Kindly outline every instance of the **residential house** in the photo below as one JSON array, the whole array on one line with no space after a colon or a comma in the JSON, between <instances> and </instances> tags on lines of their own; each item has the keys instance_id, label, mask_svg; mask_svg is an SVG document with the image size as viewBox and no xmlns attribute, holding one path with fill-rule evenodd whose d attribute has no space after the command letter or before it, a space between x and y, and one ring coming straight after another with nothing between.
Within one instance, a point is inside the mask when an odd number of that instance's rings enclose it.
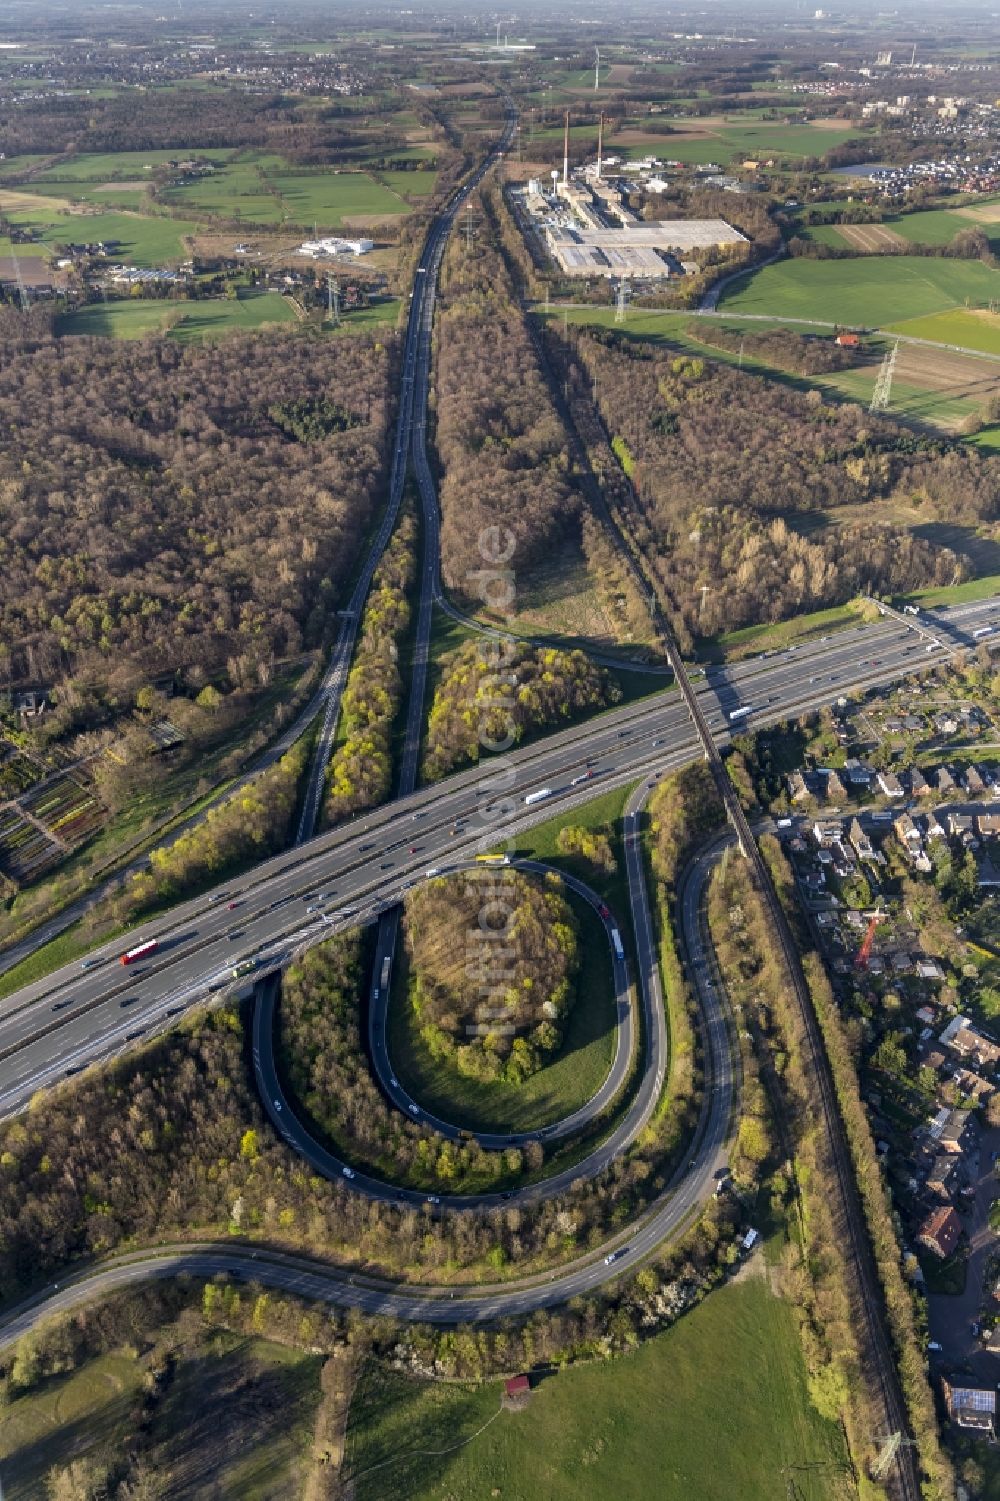
<instances>
[{"instance_id":1,"label":"residential house","mask_svg":"<svg viewBox=\"0 0 1000 1501\"><path fill-rule=\"evenodd\" d=\"M974 837L975 832L973 819L972 815L948 812L945 817L946 825L949 835L954 838L960 839L964 843Z\"/></svg>"},{"instance_id":2,"label":"residential house","mask_svg":"<svg viewBox=\"0 0 1000 1501\"><path fill-rule=\"evenodd\" d=\"M964 770L960 778L961 785L970 796L977 797L983 794L986 790L986 783L976 767L970 764Z\"/></svg>"},{"instance_id":3,"label":"residential house","mask_svg":"<svg viewBox=\"0 0 1000 1501\"><path fill-rule=\"evenodd\" d=\"M912 767L904 774L906 783L911 796L924 797L930 795L933 790L926 778L918 767Z\"/></svg>"},{"instance_id":4,"label":"residential house","mask_svg":"<svg viewBox=\"0 0 1000 1501\"><path fill-rule=\"evenodd\" d=\"M846 780L852 788L866 788L870 786L873 774L870 768L866 766L857 758L847 758L843 769Z\"/></svg>"},{"instance_id":5,"label":"residential house","mask_svg":"<svg viewBox=\"0 0 1000 1501\"><path fill-rule=\"evenodd\" d=\"M938 1148L943 1152L956 1156L962 1155L968 1145L971 1128L971 1111L952 1109L947 1112L947 1118L936 1139Z\"/></svg>"},{"instance_id":6,"label":"residential house","mask_svg":"<svg viewBox=\"0 0 1000 1501\"><path fill-rule=\"evenodd\" d=\"M955 792L955 780L947 767L939 767L931 775L931 780L936 791L940 794L950 796Z\"/></svg>"},{"instance_id":7,"label":"residential house","mask_svg":"<svg viewBox=\"0 0 1000 1501\"><path fill-rule=\"evenodd\" d=\"M951 1081L963 1097L974 1100L977 1106L985 1103L995 1092L995 1086L978 1072L965 1068L960 1068L953 1073Z\"/></svg>"},{"instance_id":8,"label":"residential house","mask_svg":"<svg viewBox=\"0 0 1000 1501\"><path fill-rule=\"evenodd\" d=\"M937 960L927 956L919 957L916 964L917 975L922 979L936 981L944 980L944 972Z\"/></svg>"},{"instance_id":9,"label":"residential house","mask_svg":"<svg viewBox=\"0 0 1000 1501\"><path fill-rule=\"evenodd\" d=\"M920 830L909 813L902 813L894 820L893 827L895 833L901 844L912 856L922 848L923 838Z\"/></svg>"},{"instance_id":10,"label":"residential house","mask_svg":"<svg viewBox=\"0 0 1000 1501\"><path fill-rule=\"evenodd\" d=\"M930 1193L944 1202L949 1202L958 1185L958 1160L954 1155L939 1152L934 1157L927 1175L926 1186Z\"/></svg>"},{"instance_id":11,"label":"residential house","mask_svg":"<svg viewBox=\"0 0 1000 1501\"><path fill-rule=\"evenodd\" d=\"M923 820L924 833L928 842L937 839L944 839L946 835L945 829L940 822L935 813L929 813Z\"/></svg>"},{"instance_id":12,"label":"residential house","mask_svg":"<svg viewBox=\"0 0 1000 1501\"><path fill-rule=\"evenodd\" d=\"M941 1383L949 1416L960 1427L988 1435L991 1439L995 1437L996 1402L996 1388L974 1388L953 1386L946 1380Z\"/></svg>"},{"instance_id":13,"label":"residential house","mask_svg":"<svg viewBox=\"0 0 1000 1501\"><path fill-rule=\"evenodd\" d=\"M823 772L825 780L824 797L827 803L842 802L848 798L847 788L836 770L830 769Z\"/></svg>"},{"instance_id":14,"label":"residential house","mask_svg":"<svg viewBox=\"0 0 1000 1501\"><path fill-rule=\"evenodd\" d=\"M964 1016L957 1016L952 1019L940 1035L939 1042L966 1064L995 1071L1000 1060L1000 1046L982 1032Z\"/></svg>"},{"instance_id":15,"label":"residential house","mask_svg":"<svg viewBox=\"0 0 1000 1501\"><path fill-rule=\"evenodd\" d=\"M921 1225L916 1237L918 1243L928 1251L942 1259L947 1259L954 1254L962 1235L962 1227L958 1215L951 1206L941 1206L930 1213Z\"/></svg>"},{"instance_id":16,"label":"residential house","mask_svg":"<svg viewBox=\"0 0 1000 1501\"><path fill-rule=\"evenodd\" d=\"M883 858L875 849L868 835L864 830L858 818L852 819L848 828L848 839L859 859L875 863L881 863Z\"/></svg>"},{"instance_id":17,"label":"residential house","mask_svg":"<svg viewBox=\"0 0 1000 1501\"><path fill-rule=\"evenodd\" d=\"M797 770L787 775L786 784L791 801L796 802L803 801L812 794L802 771Z\"/></svg>"},{"instance_id":18,"label":"residential house","mask_svg":"<svg viewBox=\"0 0 1000 1501\"><path fill-rule=\"evenodd\" d=\"M976 819L976 829L981 838L1000 835L1000 813L980 814Z\"/></svg>"},{"instance_id":19,"label":"residential house","mask_svg":"<svg viewBox=\"0 0 1000 1501\"><path fill-rule=\"evenodd\" d=\"M876 778L878 788L884 796L893 799L903 798L904 790L897 775L889 771L879 771Z\"/></svg>"}]
</instances>

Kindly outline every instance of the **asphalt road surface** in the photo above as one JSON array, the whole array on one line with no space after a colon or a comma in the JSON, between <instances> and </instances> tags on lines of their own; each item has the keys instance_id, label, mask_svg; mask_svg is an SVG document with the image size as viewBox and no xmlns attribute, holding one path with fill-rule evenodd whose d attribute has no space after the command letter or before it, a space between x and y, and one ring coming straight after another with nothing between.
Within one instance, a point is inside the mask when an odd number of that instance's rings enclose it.
<instances>
[{"instance_id":1,"label":"asphalt road surface","mask_svg":"<svg viewBox=\"0 0 1000 1501\"><path fill-rule=\"evenodd\" d=\"M532 825L583 804L601 792L671 770L700 754L694 732L676 691L668 689L422 789L278 856L100 948L86 961L71 963L0 1001L0 1117L19 1112L35 1092L168 1026L189 1007L286 963L294 954L322 939L332 920L370 921L398 901L410 881L486 850L516 845L518 835ZM863 684L890 681L941 658L949 647L974 645L973 630L1000 619L1000 602L989 600L932 616L941 648L928 655L923 639L895 619L853 628L807 645L735 666L710 669L698 685L710 725L721 742L727 738L734 709L753 707L745 722L756 727L821 706ZM117 962L122 950L156 938L157 952L128 968ZM240 963L254 963L255 973L233 977ZM527 807L523 798L541 790L549 795Z\"/></svg>"}]
</instances>

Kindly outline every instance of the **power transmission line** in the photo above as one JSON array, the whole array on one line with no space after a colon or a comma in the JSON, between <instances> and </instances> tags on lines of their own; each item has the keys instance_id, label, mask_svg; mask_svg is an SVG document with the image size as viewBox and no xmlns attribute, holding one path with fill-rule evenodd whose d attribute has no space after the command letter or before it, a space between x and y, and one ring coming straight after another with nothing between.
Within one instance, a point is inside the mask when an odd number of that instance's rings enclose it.
<instances>
[{"instance_id":1,"label":"power transmission line","mask_svg":"<svg viewBox=\"0 0 1000 1501\"><path fill-rule=\"evenodd\" d=\"M886 354L882 362L876 381L869 410L873 413L887 410L890 402L893 377L899 344L898 339Z\"/></svg>"}]
</instances>

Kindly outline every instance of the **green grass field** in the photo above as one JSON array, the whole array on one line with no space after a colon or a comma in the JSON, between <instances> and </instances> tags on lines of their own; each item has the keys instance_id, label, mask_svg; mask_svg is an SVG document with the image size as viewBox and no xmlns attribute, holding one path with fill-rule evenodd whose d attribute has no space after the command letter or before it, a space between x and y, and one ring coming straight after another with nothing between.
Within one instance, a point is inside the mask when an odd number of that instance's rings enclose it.
<instances>
[{"instance_id":1,"label":"green grass field","mask_svg":"<svg viewBox=\"0 0 1000 1501\"><path fill-rule=\"evenodd\" d=\"M303 1462L309 1452L313 1421L320 1394L319 1373L323 1358L265 1340L250 1340L222 1334L182 1362L162 1404L158 1407L150 1435L150 1456L155 1473L169 1478L171 1497L225 1498L230 1501L270 1501L302 1494Z\"/></svg>"},{"instance_id":2,"label":"green grass field","mask_svg":"<svg viewBox=\"0 0 1000 1501\"><path fill-rule=\"evenodd\" d=\"M71 214L59 208L55 199L51 210L38 206L10 211L6 216L12 224L38 230L40 243L48 249L70 242L118 241L113 259L141 267L163 266L187 258L181 237L197 234L197 225L184 220L108 212L93 214Z\"/></svg>"},{"instance_id":3,"label":"green grass field","mask_svg":"<svg viewBox=\"0 0 1000 1501\"><path fill-rule=\"evenodd\" d=\"M672 1328L626 1356L560 1371L537 1384L523 1412L499 1412L499 1383L476 1388L420 1381L372 1364L364 1369L350 1410L345 1473L354 1477L354 1501L481 1501L497 1496L509 1501L701 1501L776 1501L785 1495L785 1466L794 1471L798 1501L833 1501L836 1471L846 1459L839 1428L821 1418L809 1403L794 1310L769 1292L765 1281L754 1277L719 1289Z\"/></svg>"},{"instance_id":4,"label":"green grass field","mask_svg":"<svg viewBox=\"0 0 1000 1501\"><path fill-rule=\"evenodd\" d=\"M959 307L946 312L903 320L888 326L891 331L939 342L982 351L989 354L1000 355L1000 315L970 312Z\"/></svg>"},{"instance_id":5,"label":"green grass field","mask_svg":"<svg viewBox=\"0 0 1000 1501\"><path fill-rule=\"evenodd\" d=\"M423 198L433 192L437 181L437 172L429 169L413 169L411 170L388 170L380 173L379 178L394 192L406 198Z\"/></svg>"},{"instance_id":6,"label":"green grass field","mask_svg":"<svg viewBox=\"0 0 1000 1501\"><path fill-rule=\"evenodd\" d=\"M615 1011L610 954L603 930L586 904L569 895L579 923L581 964L576 981L577 997L566 1028L563 1045L551 1063L518 1086L478 1081L464 1077L449 1062L435 1059L420 1036L417 1019L405 995L404 966L398 966L389 1013L389 1046L394 1070L413 1098L429 1111L460 1126L481 1130L529 1130L562 1119L584 1104L599 1088L610 1068L615 1048Z\"/></svg>"},{"instance_id":7,"label":"green grass field","mask_svg":"<svg viewBox=\"0 0 1000 1501\"><path fill-rule=\"evenodd\" d=\"M35 1392L16 1399L0 1413L0 1467L5 1501L40 1501L48 1494L44 1478L50 1468L74 1458L90 1457L99 1462L117 1458L130 1432L129 1413L142 1385L142 1369L139 1361L128 1356L110 1354L90 1361L71 1375L51 1380Z\"/></svg>"},{"instance_id":8,"label":"green grass field","mask_svg":"<svg viewBox=\"0 0 1000 1501\"><path fill-rule=\"evenodd\" d=\"M665 160L676 160L688 165L701 165L716 162L724 166L736 162L786 157L820 157L845 141L856 137L862 132L850 129L824 129L809 125L787 125L762 121L754 116L745 121L735 120L701 127L696 119L678 119L671 121L675 134L658 136L645 144L610 138L609 149L633 159L651 154Z\"/></svg>"},{"instance_id":9,"label":"green grass field","mask_svg":"<svg viewBox=\"0 0 1000 1501\"><path fill-rule=\"evenodd\" d=\"M58 321L57 332L62 336L93 336L136 339L168 328L171 337L184 343L257 329L267 324L291 323L296 319L293 309L278 293L258 293L242 287L238 299L224 298L189 302L142 298L104 304L94 304L65 315Z\"/></svg>"},{"instance_id":10,"label":"green grass field","mask_svg":"<svg viewBox=\"0 0 1000 1501\"><path fill-rule=\"evenodd\" d=\"M739 362L739 350L728 350L710 342L715 319L699 319L690 313L630 310L627 323L615 330L619 335L679 350L689 350L717 362L736 366ZM907 382L905 345L901 360L902 373L893 380L890 417L925 428L937 428L953 436L962 420L981 411L983 401L974 395L956 395L951 391ZM877 356L829 375L802 377L745 352L741 366L799 390L819 389L827 398L870 404L881 356L889 341L876 339L871 345ZM1000 353L990 318L960 310L921 320L911 320L899 325L899 332L935 340L951 341L965 348ZM615 328L613 309L598 307L566 310L567 321ZM768 323L727 311L723 328L759 332ZM974 364L970 356L969 379L1000 376L1000 368ZM965 441L993 447L1000 439L992 428ZM776 318L768 322L799 332L785 319ZM550 319L563 317L558 309L547 314ZM694 337L704 329L703 338Z\"/></svg>"},{"instance_id":11,"label":"green grass field","mask_svg":"<svg viewBox=\"0 0 1000 1501\"><path fill-rule=\"evenodd\" d=\"M997 273L982 263L919 257L877 256L840 261L786 260L747 274L723 290L719 307L727 312L761 313L864 326L891 327L909 320L960 308L967 300L974 305L985 305L998 294Z\"/></svg>"},{"instance_id":12,"label":"green grass field","mask_svg":"<svg viewBox=\"0 0 1000 1501\"><path fill-rule=\"evenodd\" d=\"M204 149L193 146L186 149L84 153L54 165L39 174L38 181L55 180L62 182L99 182L132 178L138 180L144 176L153 177L152 169L175 160L197 159L214 163L225 163L233 153L228 149Z\"/></svg>"}]
</instances>

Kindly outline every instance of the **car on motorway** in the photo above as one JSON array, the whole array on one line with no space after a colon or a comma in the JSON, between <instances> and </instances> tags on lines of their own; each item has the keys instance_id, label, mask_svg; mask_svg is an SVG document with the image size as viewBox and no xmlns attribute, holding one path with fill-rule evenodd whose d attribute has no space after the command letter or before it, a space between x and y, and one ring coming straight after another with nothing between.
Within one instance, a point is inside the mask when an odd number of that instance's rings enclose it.
<instances>
[{"instance_id":1,"label":"car on motorway","mask_svg":"<svg viewBox=\"0 0 1000 1501\"><path fill-rule=\"evenodd\" d=\"M570 785L575 786L579 785L594 777L594 770L590 769L573 778Z\"/></svg>"},{"instance_id":2,"label":"car on motorway","mask_svg":"<svg viewBox=\"0 0 1000 1501\"><path fill-rule=\"evenodd\" d=\"M419 1107L414 1103L410 1103L408 1107L409 1112L415 1116L419 1116Z\"/></svg>"},{"instance_id":3,"label":"car on motorway","mask_svg":"<svg viewBox=\"0 0 1000 1501\"><path fill-rule=\"evenodd\" d=\"M606 904L600 903L598 908L599 914L601 917L606 919L610 917L610 911Z\"/></svg>"},{"instance_id":4,"label":"car on motorway","mask_svg":"<svg viewBox=\"0 0 1000 1501\"><path fill-rule=\"evenodd\" d=\"M415 845L411 845L408 849L409 854L414 854L418 853L418 847Z\"/></svg>"},{"instance_id":5,"label":"car on motorway","mask_svg":"<svg viewBox=\"0 0 1000 1501\"><path fill-rule=\"evenodd\" d=\"M342 1173L345 1178L353 1179L355 1175L354 1170L350 1167L345 1165L342 1169Z\"/></svg>"},{"instance_id":6,"label":"car on motorway","mask_svg":"<svg viewBox=\"0 0 1000 1501\"><path fill-rule=\"evenodd\" d=\"M315 905L311 905L306 908L306 915L313 914L319 909Z\"/></svg>"},{"instance_id":7,"label":"car on motorway","mask_svg":"<svg viewBox=\"0 0 1000 1501\"><path fill-rule=\"evenodd\" d=\"M432 1204L439 1204L441 1201L440 1197L436 1195L428 1195L426 1201L427 1203Z\"/></svg>"},{"instance_id":8,"label":"car on motorway","mask_svg":"<svg viewBox=\"0 0 1000 1501\"><path fill-rule=\"evenodd\" d=\"M385 861L380 864L380 869L385 870L392 868L394 862L390 861Z\"/></svg>"},{"instance_id":9,"label":"car on motorway","mask_svg":"<svg viewBox=\"0 0 1000 1501\"><path fill-rule=\"evenodd\" d=\"M96 959L87 959L82 962L80 966L81 971L86 972L95 967L100 961Z\"/></svg>"},{"instance_id":10,"label":"car on motorway","mask_svg":"<svg viewBox=\"0 0 1000 1501\"><path fill-rule=\"evenodd\" d=\"M227 903L227 910L234 910L240 905L238 901L232 900Z\"/></svg>"},{"instance_id":11,"label":"car on motorway","mask_svg":"<svg viewBox=\"0 0 1000 1501\"><path fill-rule=\"evenodd\" d=\"M369 842L363 843L359 846L359 852L366 852L371 851L375 847L373 842Z\"/></svg>"},{"instance_id":12,"label":"car on motorway","mask_svg":"<svg viewBox=\"0 0 1000 1501\"><path fill-rule=\"evenodd\" d=\"M273 1105L275 1110L280 1112L282 1108L282 1105L280 1100L276 1098L273 1101Z\"/></svg>"},{"instance_id":13,"label":"car on motorway","mask_svg":"<svg viewBox=\"0 0 1000 1501\"><path fill-rule=\"evenodd\" d=\"M133 1040L137 1040L142 1037L144 1034L142 1027L131 1031L126 1036L126 1040L132 1041Z\"/></svg>"},{"instance_id":14,"label":"car on motorway","mask_svg":"<svg viewBox=\"0 0 1000 1501\"><path fill-rule=\"evenodd\" d=\"M609 1265L614 1263L625 1256L630 1248L625 1247L607 1254L604 1259L604 1264Z\"/></svg>"},{"instance_id":15,"label":"car on motorway","mask_svg":"<svg viewBox=\"0 0 1000 1501\"><path fill-rule=\"evenodd\" d=\"M138 996L134 995L128 995L119 1000L119 1005L121 1009L129 1006L138 1000Z\"/></svg>"},{"instance_id":16,"label":"car on motorway","mask_svg":"<svg viewBox=\"0 0 1000 1501\"><path fill-rule=\"evenodd\" d=\"M394 1076L390 1076L390 1086L393 1088L398 1088L399 1084L398 1079Z\"/></svg>"}]
</instances>

